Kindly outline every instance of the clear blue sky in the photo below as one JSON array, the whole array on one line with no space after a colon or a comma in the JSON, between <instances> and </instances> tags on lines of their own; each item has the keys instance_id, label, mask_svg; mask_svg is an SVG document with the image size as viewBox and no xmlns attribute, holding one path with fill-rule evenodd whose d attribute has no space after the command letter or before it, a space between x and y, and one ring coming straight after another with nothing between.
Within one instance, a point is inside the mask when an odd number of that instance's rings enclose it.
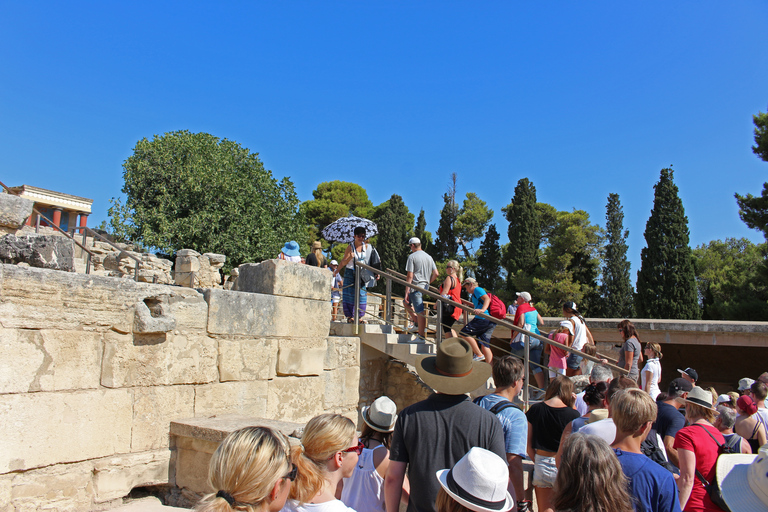
<instances>
[{"instance_id":1,"label":"clear blue sky","mask_svg":"<svg viewBox=\"0 0 768 512\"><path fill-rule=\"evenodd\" d=\"M121 195L123 162L139 139L175 130L202 131L234 140L258 154L276 177L289 176L304 201L321 181L342 180L362 184L375 205L399 193L413 213L425 209L429 231L435 232L451 172L457 172L459 195L473 190L496 211L494 221L506 242L507 223L500 210L510 201L517 180L527 176L537 187L538 199L561 210L584 209L603 226L607 194L617 192L623 202L634 280L659 170L672 164L689 221L692 246L727 237L764 238L739 220L733 193L758 193L768 177L768 165L752 154L752 114L768 109L768 3L763 1L537 2L162 2L0 1L0 179L9 185L29 184L95 199L90 226L106 218L109 198Z\"/></svg>"}]
</instances>

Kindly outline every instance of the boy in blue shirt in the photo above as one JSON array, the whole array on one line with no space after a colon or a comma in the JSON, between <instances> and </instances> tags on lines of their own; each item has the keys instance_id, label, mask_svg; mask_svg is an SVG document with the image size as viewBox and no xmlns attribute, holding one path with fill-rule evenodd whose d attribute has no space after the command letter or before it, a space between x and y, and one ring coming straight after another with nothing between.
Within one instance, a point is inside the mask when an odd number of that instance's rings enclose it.
<instances>
[{"instance_id":1,"label":"boy in blue shirt","mask_svg":"<svg viewBox=\"0 0 768 512\"><path fill-rule=\"evenodd\" d=\"M493 358L490 346L491 335L497 324L481 317L476 316L459 332L459 337L467 341L470 345L475 355L474 360L479 361L485 361L491 364ZM490 305L490 297L485 290L479 287L475 279L468 277L463 281L462 286L468 294L474 306L474 314L484 314L488 315L488 308Z\"/></svg>"}]
</instances>

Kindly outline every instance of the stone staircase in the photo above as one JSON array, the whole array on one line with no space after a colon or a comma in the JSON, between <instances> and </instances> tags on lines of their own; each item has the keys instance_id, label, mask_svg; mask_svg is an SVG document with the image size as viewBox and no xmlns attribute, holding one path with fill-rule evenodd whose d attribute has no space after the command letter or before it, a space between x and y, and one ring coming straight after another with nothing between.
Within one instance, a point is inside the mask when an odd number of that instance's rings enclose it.
<instances>
[{"instance_id":1,"label":"stone staircase","mask_svg":"<svg viewBox=\"0 0 768 512\"><path fill-rule=\"evenodd\" d=\"M392 326L379 324L359 324L359 334L355 334L355 325L343 322L332 322L330 332L331 336L358 336L362 343L380 352L409 365L413 366L421 355L435 354L435 343L424 340L413 334L397 333Z\"/></svg>"}]
</instances>

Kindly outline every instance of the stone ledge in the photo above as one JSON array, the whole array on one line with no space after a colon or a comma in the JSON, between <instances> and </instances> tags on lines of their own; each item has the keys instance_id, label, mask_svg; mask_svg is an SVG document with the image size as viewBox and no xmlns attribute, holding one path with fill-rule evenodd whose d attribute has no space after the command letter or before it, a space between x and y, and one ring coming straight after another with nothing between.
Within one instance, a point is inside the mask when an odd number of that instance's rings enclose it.
<instances>
[{"instance_id":1,"label":"stone ledge","mask_svg":"<svg viewBox=\"0 0 768 512\"><path fill-rule=\"evenodd\" d=\"M244 264L239 266L238 291L279 296L299 298L330 302L332 273L327 269L275 259L261 262Z\"/></svg>"},{"instance_id":2,"label":"stone ledge","mask_svg":"<svg viewBox=\"0 0 768 512\"><path fill-rule=\"evenodd\" d=\"M216 443L220 443L231 432L250 426L262 426L275 429L290 437L293 432L302 429L304 424L237 415L219 415L203 418L194 418L171 421L170 426L170 434L174 436L194 438Z\"/></svg>"}]
</instances>

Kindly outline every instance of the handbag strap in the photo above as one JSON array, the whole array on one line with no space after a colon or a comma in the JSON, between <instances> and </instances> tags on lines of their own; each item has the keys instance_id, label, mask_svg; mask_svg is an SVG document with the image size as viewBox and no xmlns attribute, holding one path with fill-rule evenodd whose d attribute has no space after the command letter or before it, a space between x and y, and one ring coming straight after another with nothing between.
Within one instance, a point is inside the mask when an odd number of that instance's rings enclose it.
<instances>
[{"instance_id":1,"label":"handbag strap","mask_svg":"<svg viewBox=\"0 0 768 512\"><path fill-rule=\"evenodd\" d=\"M709 436L716 444L718 447L718 457L719 455L720 449L724 446L720 444L709 431L706 427L697 423L695 423L692 425L701 427ZM697 476L700 478L705 487L708 487L710 484L698 469L695 470Z\"/></svg>"}]
</instances>

